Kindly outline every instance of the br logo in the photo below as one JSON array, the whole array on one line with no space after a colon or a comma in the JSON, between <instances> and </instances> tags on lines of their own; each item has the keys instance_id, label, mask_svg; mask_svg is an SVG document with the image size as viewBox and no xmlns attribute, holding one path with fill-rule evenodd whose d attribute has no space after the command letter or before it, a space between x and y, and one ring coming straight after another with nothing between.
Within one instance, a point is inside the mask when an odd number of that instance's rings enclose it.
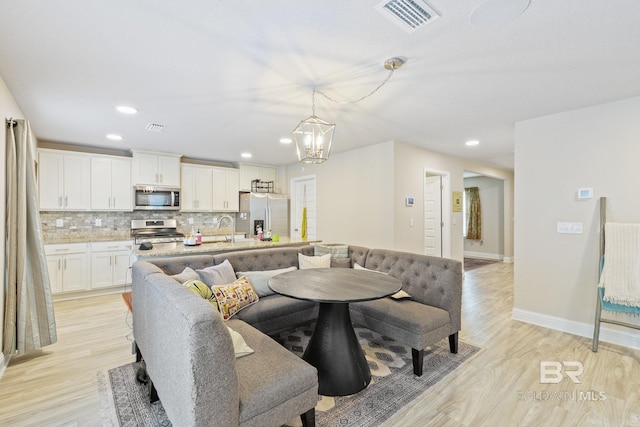
<instances>
[{"instance_id":1,"label":"br logo","mask_svg":"<svg viewBox=\"0 0 640 427\"><path fill-rule=\"evenodd\" d=\"M540 384L556 384L561 382L566 377L570 379L574 384L581 384L579 377L584 371L584 367L582 363L577 361L566 361L562 362L554 361L540 361Z\"/></svg>"}]
</instances>

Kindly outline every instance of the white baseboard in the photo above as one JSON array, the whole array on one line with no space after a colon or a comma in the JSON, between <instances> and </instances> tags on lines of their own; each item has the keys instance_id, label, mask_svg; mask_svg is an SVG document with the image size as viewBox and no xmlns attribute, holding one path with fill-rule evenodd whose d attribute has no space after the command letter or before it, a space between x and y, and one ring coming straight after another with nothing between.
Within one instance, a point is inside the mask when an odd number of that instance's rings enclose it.
<instances>
[{"instance_id":1,"label":"white baseboard","mask_svg":"<svg viewBox=\"0 0 640 427\"><path fill-rule=\"evenodd\" d=\"M594 330L594 323L589 323L577 322L562 318L514 308L512 312L512 319L576 335L592 339ZM601 322L599 341L609 343L640 350L640 333L634 333L632 329L622 330L614 329Z\"/></svg>"},{"instance_id":2,"label":"white baseboard","mask_svg":"<svg viewBox=\"0 0 640 427\"><path fill-rule=\"evenodd\" d=\"M464 251L464 257L466 257L482 259L497 260L502 261L504 257L500 254L487 253L483 252Z\"/></svg>"},{"instance_id":3,"label":"white baseboard","mask_svg":"<svg viewBox=\"0 0 640 427\"><path fill-rule=\"evenodd\" d=\"M514 258L512 257L504 257L503 260L504 263L512 263L514 262Z\"/></svg>"}]
</instances>

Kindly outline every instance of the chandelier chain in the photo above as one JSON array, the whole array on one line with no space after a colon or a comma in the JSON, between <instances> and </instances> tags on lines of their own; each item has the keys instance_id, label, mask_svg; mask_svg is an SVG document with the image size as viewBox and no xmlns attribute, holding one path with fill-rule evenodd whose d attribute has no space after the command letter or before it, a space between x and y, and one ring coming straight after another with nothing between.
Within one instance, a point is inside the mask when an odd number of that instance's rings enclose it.
<instances>
[{"instance_id":1,"label":"chandelier chain","mask_svg":"<svg viewBox=\"0 0 640 427\"><path fill-rule=\"evenodd\" d=\"M344 105L349 104L354 104L362 101L368 98L374 94L384 86L389 80L394 73L395 69L391 69L386 77L377 87L367 94L360 97L354 100L338 100L328 95L322 91L314 87L312 99L312 107L313 115L315 115L315 94L317 93L321 95L328 100L338 104Z\"/></svg>"}]
</instances>

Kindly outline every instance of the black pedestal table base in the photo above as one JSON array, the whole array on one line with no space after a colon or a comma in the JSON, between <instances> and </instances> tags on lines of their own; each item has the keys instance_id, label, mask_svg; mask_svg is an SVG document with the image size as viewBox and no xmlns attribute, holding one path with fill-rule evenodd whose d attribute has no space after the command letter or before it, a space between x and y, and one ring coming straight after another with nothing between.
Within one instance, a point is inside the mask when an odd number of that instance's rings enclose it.
<instances>
[{"instance_id":1,"label":"black pedestal table base","mask_svg":"<svg viewBox=\"0 0 640 427\"><path fill-rule=\"evenodd\" d=\"M356 393L366 388L371 379L370 369L352 326L348 303L320 303L318 319L313 334L305 351L303 359L318 369L319 385L319 394L326 396L343 396Z\"/></svg>"}]
</instances>

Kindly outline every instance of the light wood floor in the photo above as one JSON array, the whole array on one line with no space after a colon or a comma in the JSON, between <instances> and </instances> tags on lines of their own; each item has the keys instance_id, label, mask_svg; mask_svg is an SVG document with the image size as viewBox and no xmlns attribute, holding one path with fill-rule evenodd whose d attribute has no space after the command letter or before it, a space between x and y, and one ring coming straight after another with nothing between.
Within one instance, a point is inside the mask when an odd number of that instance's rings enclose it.
<instances>
[{"instance_id":1,"label":"light wood floor","mask_svg":"<svg viewBox=\"0 0 640 427\"><path fill-rule=\"evenodd\" d=\"M466 273L463 295L463 327L460 339L483 348L481 352L387 421L385 426L640 426L640 352L602 342L598 353L591 353L591 340L511 320L513 300L513 265L498 263ZM14 358L0 381L0 426L98 426L101 420L96 380L97 373L132 361L130 327L131 319L120 296L110 295L81 300L57 302L55 306L59 341L38 354ZM541 361L579 361L585 366L580 385L565 379L559 384L539 384L539 365ZM585 400L584 396L606 397L606 400Z\"/></svg>"}]
</instances>

